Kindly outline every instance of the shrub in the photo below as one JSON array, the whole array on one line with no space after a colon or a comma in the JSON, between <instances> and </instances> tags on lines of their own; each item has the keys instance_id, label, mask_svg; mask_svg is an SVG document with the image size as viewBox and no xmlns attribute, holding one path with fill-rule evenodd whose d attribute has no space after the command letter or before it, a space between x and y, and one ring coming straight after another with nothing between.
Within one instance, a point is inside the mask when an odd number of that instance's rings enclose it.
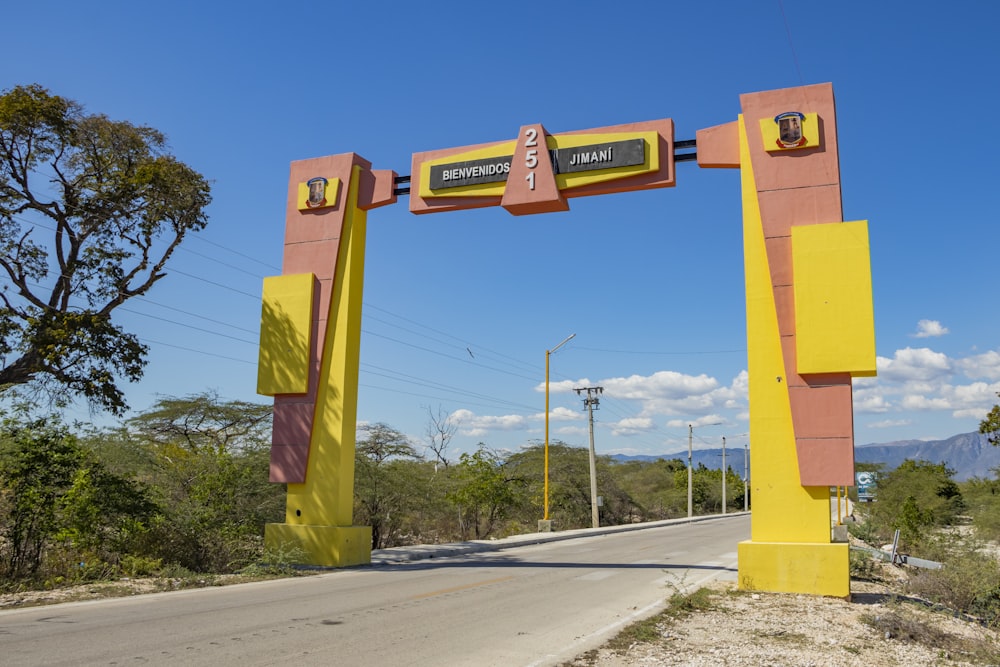
<instances>
[{"instance_id":1,"label":"shrub","mask_svg":"<svg viewBox=\"0 0 1000 667\"><path fill-rule=\"evenodd\" d=\"M995 556L978 548L977 543L961 542L952 551L951 556L945 560L940 570L921 570L913 574L908 584L908 590L914 594L957 611L978 617L994 627L1000 627L1000 563Z\"/></svg>"}]
</instances>

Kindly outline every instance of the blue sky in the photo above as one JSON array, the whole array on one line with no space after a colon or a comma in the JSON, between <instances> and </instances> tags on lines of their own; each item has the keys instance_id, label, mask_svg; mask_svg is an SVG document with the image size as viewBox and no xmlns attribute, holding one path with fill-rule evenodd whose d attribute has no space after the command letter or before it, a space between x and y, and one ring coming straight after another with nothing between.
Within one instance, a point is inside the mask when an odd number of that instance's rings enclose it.
<instances>
[{"instance_id":1,"label":"blue sky","mask_svg":"<svg viewBox=\"0 0 1000 667\"><path fill-rule=\"evenodd\" d=\"M989 2L747 2L325 3L304 9L264 2L82 3L56 0L40 8L19 2L4 9L6 59L0 67L0 89L36 82L90 110L166 132L175 154L214 182L209 226L177 252L164 281L120 310L120 321L151 347L145 378L126 389L131 406L141 411L157 398L214 390L225 398L268 402L255 393L261 281L280 272L287 177L291 160L355 151L379 168L409 175L412 152L512 139L522 125L539 122L553 133L672 117L678 140L693 139L697 130L736 119L741 93L832 81L837 99L844 220L870 220L879 378L855 384L856 443L943 437L974 430L1000 390L1000 315L994 301L1000 202L991 115L998 106L1000 4ZM369 214L358 419L387 422L422 444L431 412L449 414L457 429L451 455L486 445L511 449L543 439L545 353L573 332L577 336L551 357L551 439L586 445L586 412L573 387L604 387L594 429L600 453L657 454L684 450L693 423L696 447L742 446L748 441L741 215L737 170L704 170L685 162L677 167L677 188L571 200L570 213L513 217L500 208L414 217L405 200Z\"/></svg>"}]
</instances>

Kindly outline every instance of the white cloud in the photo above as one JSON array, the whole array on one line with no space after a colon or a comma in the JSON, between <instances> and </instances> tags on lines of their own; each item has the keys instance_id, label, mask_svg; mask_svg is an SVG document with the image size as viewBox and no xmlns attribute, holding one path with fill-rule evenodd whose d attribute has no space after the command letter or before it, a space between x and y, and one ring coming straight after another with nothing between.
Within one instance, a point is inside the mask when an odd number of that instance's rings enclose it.
<instances>
[{"instance_id":1,"label":"white cloud","mask_svg":"<svg viewBox=\"0 0 1000 667\"><path fill-rule=\"evenodd\" d=\"M678 428L690 426L696 427L714 425L725 424L726 420L718 414L709 414L692 420L674 419L667 422L667 426L673 428Z\"/></svg>"},{"instance_id":2,"label":"white cloud","mask_svg":"<svg viewBox=\"0 0 1000 667\"><path fill-rule=\"evenodd\" d=\"M950 395L956 404L983 406L989 405L993 403L997 392L1000 388L1000 383L989 385L983 382L977 382L967 385L947 386L944 388L946 394Z\"/></svg>"},{"instance_id":3,"label":"white cloud","mask_svg":"<svg viewBox=\"0 0 1000 667\"><path fill-rule=\"evenodd\" d=\"M981 378L991 380L1000 380L1000 352L994 351L990 351L985 353L969 357L956 361L956 366L968 377L972 379L977 379Z\"/></svg>"},{"instance_id":4,"label":"white cloud","mask_svg":"<svg viewBox=\"0 0 1000 667\"><path fill-rule=\"evenodd\" d=\"M919 338L940 337L949 333L949 329L941 325L940 321L923 319L917 323L917 332L911 335L912 337Z\"/></svg>"},{"instance_id":5,"label":"white cloud","mask_svg":"<svg viewBox=\"0 0 1000 667\"><path fill-rule=\"evenodd\" d=\"M952 362L945 354L933 351L928 348L907 348L897 351L892 359L879 356L876 360L878 375L881 379L892 382L927 381L946 377L952 373Z\"/></svg>"},{"instance_id":6,"label":"white cloud","mask_svg":"<svg viewBox=\"0 0 1000 667\"><path fill-rule=\"evenodd\" d=\"M885 397L871 390L866 389L854 393L853 400L853 404L855 412L862 413L875 413L873 414L885 413L891 409L891 403L885 399Z\"/></svg>"},{"instance_id":7,"label":"white cloud","mask_svg":"<svg viewBox=\"0 0 1000 667\"><path fill-rule=\"evenodd\" d=\"M599 425L617 439L652 434L664 427L685 433L689 424L697 428L713 424L745 426L748 419L748 373L743 369L726 384L707 374L688 374L665 369L648 375L619 376L593 381L587 379L561 380L550 385L552 394L562 394L564 406L551 408L552 435L568 441L587 437L586 412L564 400L576 387L603 386L609 409L613 407L615 420ZM1000 348L956 359L927 347L906 347L877 358L878 377L855 378L853 382L853 405L856 416L869 415L874 421L858 426L873 429L912 427L920 422L919 412L944 416L976 424L1000 398ZM457 410L448 421L458 424L462 435L484 439L501 432L538 435L545 414L484 416L465 410ZM927 322L921 324L921 331L946 331L943 327L936 328ZM536 391L545 391L543 382L535 387Z\"/></svg>"},{"instance_id":8,"label":"white cloud","mask_svg":"<svg viewBox=\"0 0 1000 667\"><path fill-rule=\"evenodd\" d=\"M677 400L694 395L702 395L718 387L718 381L704 374L697 376L691 376L672 371L660 371L648 376L633 375L627 378L610 378L600 382L607 392L617 398L621 399L644 400L667 399Z\"/></svg>"},{"instance_id":9,"label":"white cloud","mask_svg":"<svg viewBox=\"0 0 1000 667\"><path fill-rule=\"evenodd\" d=\"M550 411L550 421L577 421L585 419L585 414L581 411L577 411L564 407L556 407ZM544 413L540 413L539 418L544 420Z\"/></svg>"},{"instance_id":10,"label":"white cloud","mask_svg":"<svg viewBox=\"0 0 1000 667\"><path fill-rule=\"evenodd\" d=\"M949 401L943 398L929 398L922 395L907 395L901 400L900 404L903 409L910 410L948 410L952 407Z\"/></svg>"},{"instance_id":11,"label":"white cloud","mask_svg":"<svg viewBox=\"0 0 1000 667\"><path fill-rule=\"evenodd\" d=\"M952 414L953 417L957 419L973 419L977 421L982 421L990 411L990 408L972 408L968 409L955 410Z\"/></svg>"},{"instance_id":12,"label":"white cloud","mask_svg":"<svg viewBox=\"0 0 1000 667\"><path fill-rule=\"evenodd\" d=\"M572 393L576 388L593 386L588 378L583 378L576 380L570 380L550 381L549 386L549 391L550 395L555 394L565 394ZM534 391L541 393L545 393L545 383L543 382L534 387Z\"/></svg>"},{"instance_id":13,"label":"white cloud","mask_svg":"<svg viewBox=\"0 0 1000 667\"><path fill-rule=\"evenodd\" d=\"M692 423L697 418L723 409L732 410L745 409L747 401L747 374L745 370L739 373L728 386L721 386L717 379L706 374L688 375L673 371L660 371L648 376L635 375L605 379L598 383L605 388L605 394L610 398L626 401L637 401L640 405L638 416L644 418L654 418L661 415L676 416L685 424Z\"/></svg>"},{"instance_id":14,"label":"white cloud","mask_svg":"<svg viewBox=\"0 0 1000 667\"><path fill-rule=\"evenodd\" d=\"M747 398L748 395L749 379L748 371L744 369L739 372L731 384L731 388L743 398Z\"/></svg>"},{"instance_id":15,"label":"white cloud","mask_svg":"<svg viewBox=\"0 0 1000 667\"><path fill-rule=\"evenodd\" d=\"M613 435L634 435L648 431L656 427L653 419L646 417L633 417L622 419L611 425Z\"/></svg>"},{"instance_id":16,"label":"white cloud","mask_svg":"<svg viewBox=\"0 0 1000 667\"><path fill-rule=\"evenodd\" d=\"M492 430L510 431L526 429L529 424L526 417L519 415L509 415L493 416L477 415L466 409L459 409L452 414L451 419L454 423L458 424L460 433L467 436L480 437Z\"/></svg>"}]
</instances>

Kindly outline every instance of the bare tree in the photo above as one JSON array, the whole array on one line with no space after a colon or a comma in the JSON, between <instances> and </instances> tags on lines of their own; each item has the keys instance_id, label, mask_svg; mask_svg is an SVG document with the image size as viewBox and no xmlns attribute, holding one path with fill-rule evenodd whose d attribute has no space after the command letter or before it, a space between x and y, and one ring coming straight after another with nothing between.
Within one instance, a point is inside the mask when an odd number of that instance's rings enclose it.
<instances>
[{"instance_id":1,"label":"bare tree","mask_svg":"<svg viewBox=\"0 0 1000 667\"><path fill-rule=\"evenodd\" d=\"M446 469L450 464L447 455L447 450L458 426L449 419L450 414L444 411L439 404L436 414L428 405L427 409L429 420L426 431L429 447L435 456L435 470L440 462Z\"/></svg>"}]
</instances>

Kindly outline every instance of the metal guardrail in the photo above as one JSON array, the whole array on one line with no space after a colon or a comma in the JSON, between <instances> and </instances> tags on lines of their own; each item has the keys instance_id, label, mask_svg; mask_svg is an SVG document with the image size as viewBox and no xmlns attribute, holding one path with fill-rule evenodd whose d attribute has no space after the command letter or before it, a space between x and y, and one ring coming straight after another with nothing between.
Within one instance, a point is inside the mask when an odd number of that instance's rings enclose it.
<instances>
[{"instance_id":1,"label":"metal guardrail","mask_svg":"<svg viewBox=\"0 0 1000 667\"><path fill-rule=\"evenodd\" d=\"M890 562L896 565L909 565L929 569L943 569L943 564L932 560L922 559L899 553L897 549L900 531L897 529L894 534L891 552L887 552L883 550L852 545L849 549L866 553L873 557L882 560Z\"/></svg>"}]
</instances>

